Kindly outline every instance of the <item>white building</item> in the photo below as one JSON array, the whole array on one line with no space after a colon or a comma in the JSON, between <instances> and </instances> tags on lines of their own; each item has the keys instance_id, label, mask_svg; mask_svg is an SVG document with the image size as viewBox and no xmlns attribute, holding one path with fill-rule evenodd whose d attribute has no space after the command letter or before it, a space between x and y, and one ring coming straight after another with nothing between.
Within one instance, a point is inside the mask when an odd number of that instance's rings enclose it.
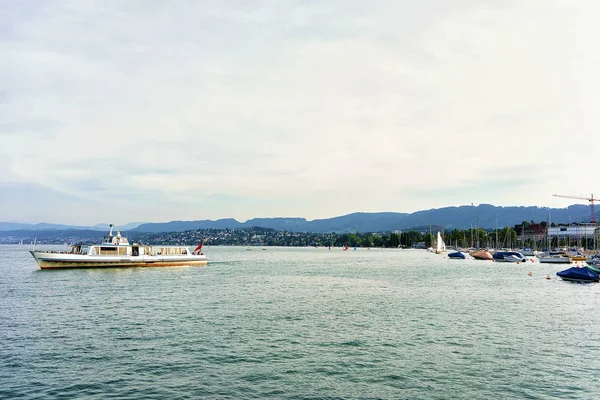
<instances>
[{"instance_id":1,"label":"white building","mask_svg":"<svg viewBox=\"0 0 600 400\"><path fill-rule=\"evenodd\" d=\"M573 239L593 239L596 231L596 224L581 224L579 225L548 227L548 235L552 238L556 237L562 239L568 238Z\"/></svg>"}]
</instances>

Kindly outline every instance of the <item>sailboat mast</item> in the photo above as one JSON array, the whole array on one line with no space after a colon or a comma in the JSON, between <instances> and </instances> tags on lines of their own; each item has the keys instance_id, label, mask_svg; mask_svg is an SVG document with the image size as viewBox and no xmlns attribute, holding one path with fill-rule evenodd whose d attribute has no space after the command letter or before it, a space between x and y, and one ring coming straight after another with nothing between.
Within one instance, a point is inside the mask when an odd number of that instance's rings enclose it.
<instances>
[{"instance_id":1,"label":"sailboat mast","mask_svg":"<svg viewBox=\"0 0 600 400\"><path fill-rule=\"evenodd\" d=\"M476 233L477 239L476 243L477 245L477 249L479 249L479 216L478 219L476 227Z\"/></svg>"},{"instance_id":2,"label":"sailboat mast","mask_svg":"<svg viewBox=\"0 0 600 400\"><path fill-rule=\"evenodd\" d=\"M433 248L433 241L432 228L430 223L430 236L429 234L430 240L430 247Z\"/></svg>"},{"instance_id":3,"label":"sailboat mast","mask_svg":"<svg viewBox=\"0 0 600 400\"><path fill-rule=\"evenodd\" d=\"M495 247L496 249L500 248L498 246L498 215L496 219L496 223L495 240Z\"/></svg>"},{"instance_id":4,"label":"sailboat mast","mask_svg":"<svg viewBox=\"0 0 600 400\"><path fill-rule=\"evenodd\" d=\"M471 242L470 247L473 248L473 228L471 223L470 226L470 236Z\"/></svg>"},{"instance_id":5,"label":"sailboat mast","mask_svg":"<svg viewBox=\"0 0 600 400\"><path fill-rule=\"evenodd\" d=\"M548 252L550 252L551 246L551 241L550 237L549 232L551 221L551 215L550 213L548 218L547 225L547 231L546 229L547 237L547 242Z\"/></svg>"},{"instance_id":6,"label":"sailboat mast","mask_svg":"<svg viewBox=\"0 0 600 400\"><path fill-rule=\"evenodd\" d=\"M598 250L598 238L597 240L598 232L598 225L595 221L594 224L594 250L597 254Z\"/></svg>"}]
</instances>

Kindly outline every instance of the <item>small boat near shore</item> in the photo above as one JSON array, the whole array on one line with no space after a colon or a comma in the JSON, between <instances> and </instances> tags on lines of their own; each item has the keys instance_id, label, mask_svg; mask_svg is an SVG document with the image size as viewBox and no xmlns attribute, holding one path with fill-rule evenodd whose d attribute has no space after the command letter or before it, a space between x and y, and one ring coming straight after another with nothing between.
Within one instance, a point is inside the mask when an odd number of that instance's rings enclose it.
<instances>
[{"instance_id":1,"label":"small boat near shore","mask_svg":"<svg viewBox=\"0 0 600 400\"><path fill-rule=\"evenodd\" d=\"M130 244L127 239L118 232L113 236L113 225L111 224L110 231L100 244L94 245L77 244L72 246L70 251L61 252L57 251L30 250L31 254L42 269L77 268L114 267L120 268L127 267L170 266L193 266L206 265L208 261L206 256L202 252L202 243L193 250L185 246L149 245L136 243Z\"/></svg>"},{"instance_id":2,"label":"small boat near shore","mask_svg":"<svg viewBox=\"0 0 600 400\"><path fill-rule=\"evenodd\" d=\"M600 274L600 264L589 264L588 262L587 268L588 268L594 272Z\"/></svg>"},{"instance_id":3,"label":"small boat near shore","mask_svg":"<svg viewBox=\"0 0 600 400\"><path fill-rule=\"evenodd\" d=\"M493 257L491 253L487 251L483 250L477 250L470 253L470 254L474 259L481 260L492 260L493 262Z\"/></svg>"},{"instance_id":4,"label":"small boat near shore","mask_svg":"<svg viewBox=\"0 0 600 400\"><path fill-rule=\"evenodd\" d=\"M587 260L586 261L587 265L591 267L595 267L600 269L600 254L595 254L592 256Z\"/></svg>"},{"instance_id":5,"label":"small boat near shore","mask_svg":"<svg viewBox=\"0 0 600 400\"><path fill-rule=\"evenodd\" d=\"M436 253L437 254L441 254L446 252L446 245L444 241L440 231L437 232L437 237L435 240L435 248L430 248L432 252Z\"/></svg>"},{"instance_id":6,"label":"small boat near shore","mask_svg":"<svg viewBox=\"0 0 600 400\"><path fill-rule=\"evenodd\" d=\"M551 251L538 255L539 262L542 263L565 264L570 264L572 261L570 257L566 253L562 252L553 252Z\"/></svg>"},{"instance_id":7,"label":"small boat near shore","mask_svg":"<svg viewBox=\"0 0 600 400\"><path fill-rule=\"evenodd\" d=\"M527 260L524 255L518 252L510 251L496 251L492 256L495 262L510 262L514 263L521 262L526 262Z\"/></svg>"},{"instance_id":8,"label":"small boat near shore","mask_svg":"<svg viewBox=\"0 0 600 400\"><path fill-rule=\"evenodd\" d=\"M466 259L466 257L462 252L458 251L456 252L449 253L447 257L450 259Z\"/></svg>"},{"instance_id":9,"label":"small boat near shore","mask_svg":"<svg viewBox=\"0 0 600 400\"><path fill-rule=\"evenodd\" d=\"M595 272L586 267L578 268L580 267L572 267L566 270L557 272L557 276L564 280L568 281L579 282L597 282L600 280L600 276Z\"/></svg>"},{"instance_id":10,"label":"small boat near shore","mask_svg":"<svg viewBox=\"0 0 600 400\"><path fill-rule=\"evenodd\" d=\"M595 254L587 260L586 261L587 267L593 271L600 274L600 254Z\"/></svg>"},{"instance_id":11,"label":"small boat near shore","mask_svg":"<svg viewBox=\"0 0 600 400\"><path fill-rule=\"evenodd\" d=\"M537 256L540 252L530 248L527 248L520 250L520 253L524 255L524 256L528 256L533 257Z\"/></svg>"},{"instance_id":12,"label":"small boat near shore","mask_svg":"<svg viewBox=\"0 0 600 400\"><path fill-rule=\"evenodd\" d=\"M525 262L528 260L521 254L509 254L504 256L504 262L515 263Z\"/></svg>"}]
</instances>

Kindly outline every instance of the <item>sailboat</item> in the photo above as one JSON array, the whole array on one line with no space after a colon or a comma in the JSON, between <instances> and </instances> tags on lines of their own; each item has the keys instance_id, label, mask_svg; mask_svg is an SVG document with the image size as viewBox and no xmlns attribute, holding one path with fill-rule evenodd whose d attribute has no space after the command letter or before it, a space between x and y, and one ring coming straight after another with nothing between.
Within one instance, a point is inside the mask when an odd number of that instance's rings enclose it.
<instances>
[{"instance_id":1,"label":"sailboat","mask_svg":"<svg viewBox=\"0 0 600 400\"><path fill-rule=\"evenodd\" d=\"M547 246L547 251L543 253L537 255L540 263L566 264L570 264L572 261L570 257L562 250L552 251L551 248L552 244L552 240L549 233L549 229L551 226L551 215L549 215L547 224L546 228ZM558 239L557 240L557 244L559 244Z\"/></svg>"},{"instance_id":2,"label":"sailboat","mask_svg":"<svg viewBox=\"0 0 600 400\"><path fill-rule=\"evenodd\" d=\"M437 235L436 245L435 252L436 254L440 254L446 252L446 246L444 241L441 235L441 232L439 231L438 230Z\"/></svg>"}]
</instances>

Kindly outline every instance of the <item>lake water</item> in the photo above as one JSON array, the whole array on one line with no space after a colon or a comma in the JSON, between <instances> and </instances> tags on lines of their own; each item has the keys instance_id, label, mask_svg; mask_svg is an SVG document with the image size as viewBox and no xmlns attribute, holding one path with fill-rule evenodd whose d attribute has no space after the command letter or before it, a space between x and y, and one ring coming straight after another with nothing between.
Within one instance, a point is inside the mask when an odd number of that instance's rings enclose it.
<instances>
[{"instance_id":1,"label":"lake water","mask_svg":"<svg viewBox=\"0 0 600 400\"><path fill-rule=\"evenodd\" d=\"M600 398L600 284L571 284L557 279L554 274L565 266L452 260L420 250L334 250L307 248L257 248L207 247L207 267L150 268L41 271L24 246L0 246L0 398L47 399L164 398L267 399L511 399Z\"/></svg>"}]
</instances>

